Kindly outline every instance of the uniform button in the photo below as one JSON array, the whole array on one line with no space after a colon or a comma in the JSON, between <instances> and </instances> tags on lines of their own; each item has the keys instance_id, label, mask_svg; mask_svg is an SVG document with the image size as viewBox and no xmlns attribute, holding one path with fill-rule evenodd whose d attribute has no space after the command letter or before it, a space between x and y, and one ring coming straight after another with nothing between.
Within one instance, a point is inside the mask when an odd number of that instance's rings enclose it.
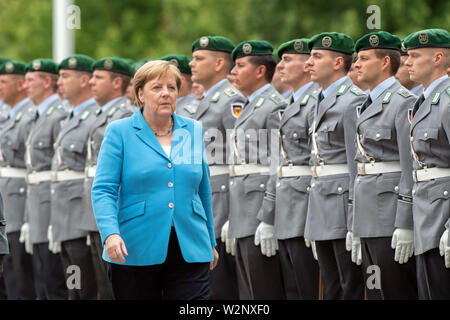
<instances>
[{"instance_id":1,"label":"uniform button","mask_svg":"<svg viewBox=\"0 0 450 320\"><path fill-rule=\"evenodd\" d=\"M172 168L172 164L170 163L168 163L167 166L168 168Z\"/></svg>"},{"instance_id":2,"label":"uniform button","mask_svg":"<svg viewBox=\"0 0 450 320\"><path fill-rule=\"evenodd\" d=\"M41 142L39 142L38 145L41 146L44 144Z\"/></svg>"},{"instance_id":3,"label":"uniform button","mask_svg":"<svg viewBox=\"0 0 450 320\"><path fill-rule=\"evenodd\" d=\"M397 186L395 186L394 189L397 193L399 191L399 187Z\"/></svg>"},{"instance_id":4,"label":"uniform button","mask_svg":"<svg viewBox=\"0 0 450 320\"><path fill-rule=\"evenodd\" d=\"M225 190L226 188L226 186L225 185L221 185L221 190Z\"/></svg>"},{"instance_id":5,"label":"uniform button","mask_svg":"<svg viewBox=\"0 0 450 320\"><path fill-rule=\"evenodd\" d=\"M284 140L286 136L285 135L284 133L282 136L282 137Z\"/></svg>"},{"instance_id":6,"label":"uniform button","mask_svg":"<svg viewBox=\"0 0 450 320\"><path fill-rule=\"evenodd\" d=\"M51 194L54 194L55 193L55 189L53 187L51 190Z\"/></svg>"},{"instance_id":7,"label":"uniform button","mask_svg":"<svg viewBox=\"0 0 450 320\"><path fill-rule=\"evenodd\" d=\"M266 186L264 184L260 184L260 188L264 188Z\"/></svg>"},{"instance_id":8,"label":"uniform button","mask_svg":"<svg viewBox=\"0 0 450 320\"><path fill-rule=\"evenodd\" d=\"M229 185L230 184L231 187L233 185L233 181L230 181Z\"/></svg>"},{"instance_id":9,"label":"uniform button","mask_svg":"<svg viewBox=\"0 0 450 320\"><path fill-rule=\"evenodd\" d=\"M447 195L449 194L447 190L443 192L444 197L445 196L449 196Z\"/></svg>"},{"instance_id":10,"label":"uniform button","mask_svg":"<svg viewBox=\"0 0 450 320\"><path fill-rule=\"evenodd\" d=\"M324 128L324 131L327 131L328 129L328 127L326 125Z\"/></svg>"},{"instance_id":11,"label":"uniform button","mask_svg":"<svg viewBox=\"0 0 450 320\"><path fill-rule=\"evenodd\" d=\"M309 185L306 189L308 191L310 191L310 187L311 188Z\"/></svg>"},{"instance_id":12,"label":"uniform button","mask_svg":"<svg viewBox=\"0 0 450 320\"><path fill-rule=\"evenodd\" d=\"M248 139L250 139L250 134L247 134L246 137Z\"/></svg>"},{"instance_id":13,"label":"uniform button","mask_svg":"<svg viewBox=\"0 0 450 320\"><path fill-rule=\"evenodd\" d=\"M281 183L279 182L275 185L278 187L282 186L281 185Z\"/></svg>"},{"instance_id":14,"label":"uniform button","mask_svg":"<svg viewBox=\"0 0 450 320\"><path fill-rule=\"evenodd\" d=\"M315 187L315 183L312 183L311 188L314 188Z\"/></svg>"},{"instance_id":15,"label":"uniform button","mask_svg":"<svg viewBox=\"0 0 450 320\"><path fill-rule=\"evenodd\" d=\"M76 146L73 144L71 144L70 147L72 149Z\"/></svg>"},{"instance_id":16,"label":"uniform button","mask_svg":"<svg viewBox=\"0 0 450 320\"><path fill-rule=\"evenodd\" d=\"M356 181L358 184L360 182L360 178L357 178Z\"/></svg>"},{"instance_id":17,"label":"uniform button","mask_svg":"<svg viewBox=\"0 0 450 320\"><path fill-rule=\"evenodd\" d=\"M359 138L362 139L363 138L362 134L359 134Z\"/></svg>"},{"instance_id":18,"label":"uniform button","mask_svg":"<svg viewBox=\"0 0 450 320\"><path fill-rule=\"evenodd\" d=\"M415 195L416 191L414 190L412 190L412 195Z\"/></svg>"},{"instance_id":19,"label":"uniform button","mask_svg":"<svg viewBox=\"0 0 450 320\"><path fill-rule=\"evenodd\" d=\"M428 133L425 132L424 135L424 137L428 137Z\"/></svg>"},{"instance_id":20,"label":"uniform button","mask_svg":"<svg viewBox=\"0 0 450 320\"><path fill-rule=\"evenodd\" d=\"M299 137L298 136L297 133L294 133L293 136L295 138Z\"/></svg>"},{"instance_id":21,"label":"uniform button","mask_svg":"<svg viewBox=\"0 0 450 320\"><path fill-rule=\"evenodd\" d=\"M379 138L380 136L380 134L378 132L376 135L376 138Z\"/></svg>"},{"instance_id":22,"label":"uniform button","mask_svg":"<svg viewBox=\"0 0 450 320\"><path fill-rule=\"evenodd\" d=\"M24 193L25 191L25 189L23 187L19 189L20 194L21 193Z\"/></svg>"},{"instance_id":23,"label":"uniform button","mask_svg":"<svg viewBox=\"0 0 450 320\"><path fill-rule=\"evenodd\" d=\"M342 193L342 189L343 191L342 187L338 187L338 189L337 189L339 193Z\"/></svg>"},{"instance_id":24,"label":"uniform button","mask_svg":"<svg viewBox=\"0 0 450 320\"><path fill-rule=\"evenodd\" d=\"M173 187L173 183L171 182L169 182L168 185L169 188L172 188Z\"/></svg>"},{"instance_id":25,"label":"uniform button","mask_svg":"<svg viewBox=\"0 0 450 320\"><path fill-rule=\"evenodd\" d=\"M168 204L169 208L173 208L174 206L174 204L172 203L170 203Z\"/></svg>"}]
</instances>

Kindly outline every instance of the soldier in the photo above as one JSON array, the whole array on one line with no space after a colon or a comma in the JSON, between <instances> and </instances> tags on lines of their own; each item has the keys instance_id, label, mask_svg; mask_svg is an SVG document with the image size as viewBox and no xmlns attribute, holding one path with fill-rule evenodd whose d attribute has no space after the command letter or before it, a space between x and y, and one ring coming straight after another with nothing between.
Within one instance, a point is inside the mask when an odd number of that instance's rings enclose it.
<instances>
[{"instance_id":1,"label":"soldier","mask_svg":"<svg viewBox=\"0 0 450 320\"><path fill-rule=\"evenodd\" d=\"M125 93L125 96L128 100L129 105L131 106L134 111L136 111L139 109L135 100L135 96L133 82L133 78L132 77L129 84ZM133 77L138 68L151 59L142 59L132 64L131 65L132 76Z\"/></svg>"},{"instance_id":2,"label":"soldier","mask_svg":"<svg viewBox=\"0 0 450 320\"><path fill-rule=\"evenodd\" d=\"M276 178L275 174L270 175L270 169L274 169L272 173L276 172L278 149L272 151L272 144L276 144L277 138L275 133L279 130L280 114L286 106L284 99L270 83L276 66L272 45L266 41L251 40L240 43L232 52L232 58L235 65L231 72L234 76L237 89L247 98L242 112L236 121L231 138L236 164L230 167L230 204L229 229L226 238L235 239L237 272L239 295L241 299L285 299L279 262L278 247L277 241L274 237L273 215L275 195L274 183L268 183L270 179ZM273 152L275 159L269 159Z\"/></svg>"},{"instance_id":3,"label":"soldier","mask_svg":"<svg viewBox=\"0 0 450 320\"><path fill-rule=\"evenodd\" d=\"M26 173L24 159L25 145L32 123L35 119L36 113L31 100L27 98L24 86L24 76L26 72L26 63L10 61L0 65L0 95L4 102L11 106L9 116L0 133L0 160L1 164L0 173L0 189L4 202L4 212L7 222L6 229L9 245L10 254L4 260L4 273L5 285L8 299L36 299L33 279L32 260L30 255L26 253L24 245L19 242L20 234L20 229L24 222L26 195L27 186L25 181Z\"/></svg>"},{"instance_id":4,"label":"soldier","mask_svg":"<svg viewBox=\"0 0 450 320\"><path fill-rule=\"evenodd\" d=\"M9 116L10 107L0 98L0 130L5 122L8 120L8 114ZM10 59L2 57L0 57L0 65L9 61L10 61Z\"/></svg>"},{"instance_id":5,"label":"soldier","mask_svg":"<svg viewBox=\"0 0 450 320\"><path fill-rule=\"evenodd\" d=\"M341 33L329 32L314 36L308 43L311 55L307 63L310 69L311 79L319 84L321 91L319 95L312 130L312 152L311 159L313 176L309 196L308 210L304 238L315 241L319 265L323 279L324 299L362 299L364 290L362 268L352 263L350 253L346 252L346 235L352 226L348 207L352 200L352 189L351 182L356 174L355 152L354 147L356 116L356 108L366 100L366 94L352 83L347 74L352 62L353 42L351 38Z\"/></svg>"},{"instance_id":6,"label":"soldier","mask_svg":"<svg viewBox=\"0 0 450 320\"><path fill-rule=\"evenodd\" d=\"M134 113L134 109L128 104L124 95L133 73L130 65L122 59L113 57L100 59L93 64L93 76L89 82L92 88L92 92L96 101L101 108L97 110L97 117L89 129L89 136L87 142L86 177L84 181L83 214L80 223L80 228L89 232L88 237L90 245L97 283L98 291L98 298L102 300L113 300L113 295L112 288L107 273L107 264L103 261L102 256L103 248L93 211L91 199L91 190L95 174L98 155L106 127L110 122L130 116Z\"/></svg>"},{"instance_id":7,"label":"soldier","mask_svg":"<svg viewBox=\"0 0 450 320\"><path fill-rule=\"evenodd\" d=\"M222 228L229 218L229 159L227 139L227 130L233 129L235 121L243 107L245 98L225 79L232 65L231 56L234 45L229 39L217 36L205 36L194 41L192 45L192 60L190 64L192 71L192 80L203 86L204 92L195 113L190 117L202 123L204 130L204 138L210 172L210 180L212 192L213 211L217 249L221 262L211 273L211 294L213 299L239 299L237 284L234 253L230 247L230 239L224 239L220 242ZM183 108L190 112L186 106Z\"/></svg>"},{"instance_id":8,"label":"soldier","mask_svg":"<svg viewBox=\"0 0 450 320\"><path fill-rule=\"evenodd\" d=\"M403 50L403 43L400 51L401 55L401 61L400 66L395 76L398 81L407 89L417 96L420 96L423 92L423 86L419 83L411 80L409 75L408 68L405 64L406 59L408 58L408 54L407 51Z\"/></svg>"},{"instance_id":9,"label":"soldier","mask_svg":"<svg viewBox=\"0 0 450 320\"><path fill-rule=\"evenodd\" d=\"M376 265L380 268L380 288L367 288L367 299L417 299L417 289L415 263L413 252L412 189L412 166L408 134L410 125L408 118L408 110L418 98L400 84L394 77L400 64L400 52L401 40L396 36L384 31L379 31L366 34L355 43L355 50L358 54L358 60L355 65L359 81L366 84L370 90L369 98L358 111L356 146L356 157L358 172L354 189L352 240L351 248L353 261L359 263L356 258L362 254L362 262L363 270L368 270L369 266ZM371 274L364 272L366 282Z\"/></svg>"},{"instance_id":10,"label":"soldier","mask_svg":"<svg viewBox=\"0 0 450 320\"><path fill-rule=\"evenodd\" d=\"M59 77L58 84L61 88L63 96L74 108L63 123L54 146L55 154L52 160L51 207L51 214L49 230L49 241L53 252L60 251L66 278L72 273L78 271L81 277L79 286L69 287L69 299L96 299L97 293L94 270L90 250L86 243L86 237L88 233L79 226L83 213L83 191L87 153L87 142L89 130L96 118L96 113L99 108L92 96L89 82L92 72L93 59L84 55L77 54L68 57L59 64Z\"/></svg>"},{"instance_id":11,"label":"soldier","mask_svg":"<svg viewBox=\"0 0 450 320\"><path fill-rule=\"evenodd\" d=\"M42 300L56 300L67 299L67 288L65 283L64 272L59 254L55 254L50 251L47 233L49 225L50 213L51 160L54 154L53 145L59 133L61 126L61 121L67 116L68 112L62 105L59 97L56 93L58 76L58 65L50 59L36 59L27 65L27 72L25 76L25 88L28 96L33 102L36 107L37 116L26 142L25 162L27 169L27 206L25 222L21 229L21 237L26 245L26 249L30 244L33 260L33 268L37 299Z\"/></svg>"},{"instance_id":12,"label":"soldier","mask_svg":"<svg viewBox=\"0 0 450 320\"><path fill-rule=\"evenodd\" d=\"M450 80L447 74L447 69L450 62L450 35L448 31L441 29L427 29L410 34L404 41L404 45L408 51L409 56L405 63L410 74L411 80L421 83L424 87L424 91L410 112L412 116L412 120L410 132L411 148L413 156L413 177L415 182L412 193L413 203L414 242L417 265L417 279L420 299L450 299L450 246L448 234L450 227L450 124Z\"/></svg>"},{"instance_id":13,"label":"soldier","mask_svg":"<svg viewBox=\"0 0 450 320\"><path fill-rule=\"evenodd\" d=\"M350 78L354 85L355 85L361 89L362 90L366 92L366 94L369 94L369 92L368 88L366 84L358 81L357 75L357 71L355 67L355 64L357 60L357 55L355 52L353 55L353 61L349 71L346 75Z\"/></svg>"},{"instance_id":14,"label":"soldier","mask_svg":"<svg viewBox=\"0 0 450 320\"><path fill-rule=\"evenodd\" d=\"M274 75L271 82L272 86L285 98L286 102L289 102L293 93L293 92L292 88L281 80L280 75L279 67L280 59L281 59L278 53L279 52L275 50L273 54L277 62L277 67L276 67Z\"/></svg>"},{"instance_id":15,"label":"soldier","mask_svg":"<svg viewBox=\"0 0 450 320\"><path fill-rule=\"evenodd\" d=\"M310 243L305 242L304 232L308 202L308 193L310 188L311 172L309 165L311 150L310 136L317 96L318 85L312 81L305 64L309 57L308 39L295 39L282 44L277 51L281 60L277 67L280 73L280 78L283 83L293 88L294 92L288 106L281 117L280 132L281 162L277 172L274 229L274 235L278 240L281 265L285 292L287 299L319 299L319 270L310 248Z\"/></svg>"}]
</instances>

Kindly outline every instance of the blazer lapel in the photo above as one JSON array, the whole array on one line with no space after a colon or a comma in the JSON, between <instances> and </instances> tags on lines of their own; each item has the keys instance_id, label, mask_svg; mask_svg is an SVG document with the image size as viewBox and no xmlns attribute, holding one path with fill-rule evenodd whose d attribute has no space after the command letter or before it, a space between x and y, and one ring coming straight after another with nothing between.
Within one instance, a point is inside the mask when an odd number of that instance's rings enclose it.
<instances>
[{"instance_id":1,"label":"blazer lapel","mask_svg":"<svg viewBox=\"0 0 450 320\"><path fill-rule=\"evenodd\" d=\"M142 142L167 159L170 160L162 148L159 142L148 124L145 120L140 110L133 115L133 126L137 129L136 134Z\"/></svg>"}]
</instances>

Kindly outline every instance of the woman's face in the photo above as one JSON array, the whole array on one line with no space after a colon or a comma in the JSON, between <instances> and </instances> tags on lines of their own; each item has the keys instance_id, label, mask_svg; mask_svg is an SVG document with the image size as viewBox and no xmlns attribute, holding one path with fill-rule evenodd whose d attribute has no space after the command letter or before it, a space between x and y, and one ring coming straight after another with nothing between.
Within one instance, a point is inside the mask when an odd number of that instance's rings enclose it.
<instances>
[{"instance_id":1,"label":"woman's face","mask_svg":"<svg viewBox=\"0 0 450 320\"><path fill-rule=\"evenodd\" d=\"M158 116L164 116L171 115L174 111L176 107L176 100L178 96L178 90L175 77L168 75L162 75L157 78L152 79L145 84L144 87L139 89L138 93L140 101L144 104L144 109Z\"/></svg>"}]
</instances>

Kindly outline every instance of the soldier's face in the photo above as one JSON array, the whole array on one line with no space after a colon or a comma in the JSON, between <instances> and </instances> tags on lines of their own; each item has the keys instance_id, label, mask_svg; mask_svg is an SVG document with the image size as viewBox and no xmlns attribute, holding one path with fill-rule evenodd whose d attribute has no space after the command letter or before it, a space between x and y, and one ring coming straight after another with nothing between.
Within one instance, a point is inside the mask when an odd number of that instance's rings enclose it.
<instances>
[{"instance_id":1,"label":"soldier's face","mask_svg":"<svg viewBox=\"0 0 450 320\"><path fill-rule=\"evenodd\" d=\"M246 96L248 96L253 92L258 80L265 74L261 74L260 67L253 64L249 61L250 57L247 56L236 59L235 67L231 70L231 74L234 78L233 85Z\"/></svg>"},{"instance_id":2,"label":"soldier's face","mask_svg":"<svg viewBox=\"0 0 450 320\"><path fill-rule=\"evenodd\" d=\"M132 104L135 104L134 87L133 83L133 79L131 79L128 86L126 91L125 96Z\"/></svg>"},{"instance_id":3,"label":"soldier's face","mask_svg":"<svg viewBox=\"0 0 450 320\"><path fill-rule=\"evenodd\" d=\"M92 78L88 81L91 86L91 90L94 97L98 104L102 106L112 99L110 99L114 92L113 82L111 78L111 74L109 71L101 70L94 70Z\"/></svg>"},{"instance_id":4,"label":"soldier's face","mask_svg":"<svg viewBox=\"0 0 450 320\"><path fill-rule=\"evenodd\" d=\"M138 94L140 100L144 106L144 111L157 116L166 116L170 115L174 112L176 105L176 100L178 96L178 90L175 77L164 74L147 82L143 87L139 89Z\"/></svg>"},{"instance_id":5,"label":"soldier's face","mask_svg":"<svg viewBox=\"0 0 450 320\"><path fill-rule=\"evenodd\" d=\"M21 82L19 76L13 75L0 75L0 98L6 103L12 106L13 101L14 103L15 96L19 93L22 88L23 84L23 79Z\"/></svg>"},{"instance_id":6,"label":"soldier's face","mask_svg":"<svg viewBox=\"0 0 450 320\"><path fill-rule=\"evenodd\" d=\"M358 52L358 59L354 65L357 71L357 80L370 86L368 87L373 87L377 85L382 73L382 69L381 68L383 63L383 59L378 58L373 50L363 50Z\"/></svg>"},{"instance_id":7,"label":"soldier's face","mask_svg":"<svg viewBox=\"0 0 450 320\"><path fill-rule=\"evenodd\" d=\"M292 54L286 53L282 55L282 58L277 67L279 71L280 78L282 82L290 86L296 86L296 84L302 81L307 74L308 70L305 63L309 58L309 56L304 54Z\"/></svg>"},{"instance_id":8,"label":"soldier's face","mask_svg":"<svg viewBox=\"0 0 450 320\"><path fill-rule=\"evenodd\" d=\"M70 102L75 101L80 94L82 90L83 86L83 76L77 73L77 71L72 70L68 70L62 69L59 73L59 78L57 83L62 95L64 99L66 99Z\"/></svg>"},{"instance_id":9,"label":"soldier's face","mask_svg":"<svg viewBox=\"0 0 450 320\"><path fill-rule=\"evenodd\" d=\"M311 80L316 82L320 84L320 83L325 82L333 76L334 70L335 56L328 50L319 50L313 49L309 58L306 63L311 76Z\"/></svg>"},{"instance_id":10,"label":"soldier's face","mask_svg":"<svg viewBox=\"0 0 450 320\"><path fill-rule=\"evenodd\" d=\"M27 72L25 76L24 88L26 91L27 96L36 104L39 104L44 96L46 91L46 82L45 78L40 75L39 76L39 72Z\"/></svg>"},{"instance_id":11,"label":"soldier's face","mask_svg":"<svg viewBox=\"0 0 450 320\"><path fill-rule=\"evenodd\" d=\"M193 82L199 83L203 85L208 85L211 80L215 75L216 60L216 56L213 51L207 50L198 50L193 52L192 57L192 61L188 64L191 68L191 72L192 74L191 78Z\"/></svg>"},{"instance_id":12,"label":"soldier's face","mask_svg":"<svg viewBox=\"0 0 450 320\"><path fill-rule=\"evenodd\" d=\"M410 76L410 80L422 83L427 83L433 72L433 59L436 49L432 48L420 48L418 49L408 50L408 57L405 62L406 65Z\"/></svg>"},{"instance_id":13,"label":"soldier's face","mask_svg":"<svg viewBox=\"0 0 450 320\"><path fill-rule=\"evenodd\" d=\"M410 74L409 76L408 68L405 63L408 57L407 55L402 55L401 58L401 62L398 70L395 76L396 79L405 87L409 89L411 89L415 86L415 82L410 79Z\"/></svg>"}]
</instances>

